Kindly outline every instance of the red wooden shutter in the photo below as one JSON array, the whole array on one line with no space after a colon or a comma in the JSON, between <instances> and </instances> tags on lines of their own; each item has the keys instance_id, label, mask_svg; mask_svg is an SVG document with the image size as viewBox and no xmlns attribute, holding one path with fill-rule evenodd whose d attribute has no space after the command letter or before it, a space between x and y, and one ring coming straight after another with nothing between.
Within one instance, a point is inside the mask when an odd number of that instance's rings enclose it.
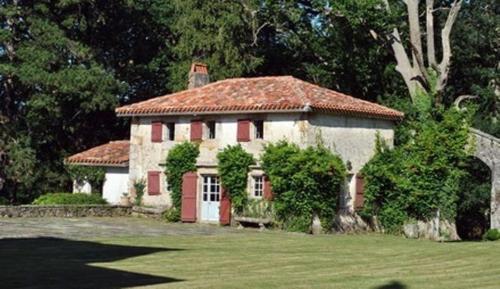
<instances>
[{"instance_id":1,"label":"red wooden shutter","mask_svg":"<svg viewBox=\"0 0 500 289\"><path fill-rule=\"evenodd\" d=\"M268 176L264 176L263 194L263 198L266 200L270 201L273 199L273 195L272 190L271 183Z\"/></svg>"},{"instance_id":2,"label":"red wooden shutter","mask_svg":"<svg viewBox=\"0 0 500 289\"><path fill-rule=\"evenodd\" d=\"M181 217L182 222L196 222L196 207L197 185L197 176L196 172L188 172L183 175L182 188L182 194Z\"/></svg>"},{"instance_id":3,"label":"red wooden shutter","mask_svg":"<svg viewBox=\"0 0 500 289\"><path fill-rule=\"evenodd\" d=\"M219 209L220 219L220 224L225 225L230 225L231 221L231 201L229 195L225 189L221 187L221 197Z\"/></svg>"},{"instance_id":4,"label":"red wooden shutter","mask_svg":"<svg viewBox=\"0 0 500 289\"><path fill-rule=\"evenodd\" d=\"M148 189L148 194L151 195L156 195L160 194L160 172L158 171L149 171L148 174L148 179L147 183Z\"/></svg>"},{"instance_id":5,"label":"red wooden shutter","mask_svg":"<svg viewBox=\"0 0 500 289\"><path fill-rule=\"evenodd\" d=\"M358 174L356 176L356 188L355 203L354 205L355 209L362 209L364 205L364 179L362 175Z\"/></svg>"},{"instance_id":6,"label":"red wooden shutter","mask_svg":"<svg viewBox=\"0 0 500 289\"><path fill-rule=\"evenodd\" d=\"M238 120L237 125L237 141L240 142L246 142L250 141L250 121L248 120Z\"/></svg>"},{"instance_id":7,"label":"red wooden shutter","mask_svg":"<svg viewBox=\"0 0 500 289\"><path fill-rule=\"evenodd\" d=\"M152 128L151 135L151 141L154 142L162 142L163 124L162 122L152 122L151 127Z\"/></svg>"},{"instance_id":8,"label":"red wooden shutter","mask_svg":"<svg viewBox=\"0 0 500 289\"><path fill-rule=\"evenodd\" d=\"M191 126L190 137L191 141L197 141L202 140L202 122L198 120L194 120L192 121L191 122Z\"/></svg>"}]
</instances>

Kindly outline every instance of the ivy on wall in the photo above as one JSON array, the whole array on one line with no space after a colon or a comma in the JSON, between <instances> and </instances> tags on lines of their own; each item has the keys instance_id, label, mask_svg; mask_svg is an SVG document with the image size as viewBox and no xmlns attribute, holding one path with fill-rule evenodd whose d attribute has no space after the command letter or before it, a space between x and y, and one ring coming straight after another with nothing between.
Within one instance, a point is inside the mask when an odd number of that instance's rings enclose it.
<instances>
[{"instance_id":1,"label":"ivy on wall","mask_svg":"<svg viewBox=\"0 0 500 289\"><path fill-rule=\"evenodd\" d=\"M346 169L341 159L326 148L322 146L300 149L296 144L290 144L285 141L281 141L275 144L266 145L262 159L262 167L270 179L272 185L275 214L278 220L286 230L308 232L312 222L313 214L318 214L322 222L322 226L327 230L331 228L339 195L346 175Z\"/></svg>"},{"instance_id":2,"label":"ivy on wall","mask_svg":"<svg viewBox=\"0 0 500 289\"><path fill-rule=\"evenodd\" d=\"M78 183L88 182L91 187L92 193L101 193L103 184L105 180L105 176L106 170L102 167L93 166L71 165L67 165L66 169L72 179Z\"/></svg>"},{"instance_id":3,"label":"ivy on wall","mask_svg":"<svg viewBox=\"0 0 500 289\"><path fill-rule=\"evenodd\" d=\"M256 164L252 154L246 152L239 144L234 146L228 146L222 151L217 154L218 166L218 171L221 181L222 186L230 196L232 205L236 213L241 213L245 207L248 201L247 184L248 174L250 170L250 165Z\"/></svg>"},{"instance_id":4,"label":"ivy on wall","mask_svg":"<svg viewBox=\"0 0 500 289\"><path fill-rule=\"evenodd\" d=\"M169 184L171 188L171 196L174 208L180 211L182 199L182 178L185 173L191 171L196 171L196 160L199 155L199 148L198 144L192 143L187 141L176 145L169 151L166 161L165 173Z\"/></svg>"},{"instance_id":5,"label":"ivy on wall","mask_svg":"<svg viewBox=\"0 0 500 289\"><path fill-rule=\"evenodd\" d=\"M376 153L375 157L365 165L362 171L366 181L365 190L365 207L361 214L368 216L377 216L386 231L394 233L400 232L404 223L412 219L426 221L436 216L439 210L440 217L447 220L454 221L457 213L457 205L460 180L464 175L464 166L468 153L465 149L469 141L467 115L454 109L446 110L434 109L428 115L406 122L400 131L405 132L403 142L394 149L390 149L381 141L377 139Z\"/></svg>"}]
</instances>

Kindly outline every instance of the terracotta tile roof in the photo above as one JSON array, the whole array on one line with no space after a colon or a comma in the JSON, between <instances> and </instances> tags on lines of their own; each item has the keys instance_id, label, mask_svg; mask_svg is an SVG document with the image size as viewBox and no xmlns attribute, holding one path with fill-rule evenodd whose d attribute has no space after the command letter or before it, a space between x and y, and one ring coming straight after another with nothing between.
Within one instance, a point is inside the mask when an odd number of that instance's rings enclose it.
<instances>
[{"instance_id":1,"label":"terracotta tile roof","mask_svg":"<svg viewBox=\"0 0 500 289\"><path fill-rule=\"evenodd\" d=\"M101 145L76 154L69 157L65 159L65 163L70 164L86 165L90 165L115 166L119 166L123 167L128 166L129 156L129 149L130 145L128 140L120 140L118 141L112 141L106 144Z\"/></svg>"},{"instance_id":2,"label":"terracotta tile roof","mask_svg":"<svg viewBox=\"0 0 500 289\"><path fill-rule=\"evenodd\" d=\"M323 112L356 115L368 117L398 120L403 118L404 113L377 104L359 99L288 76L278 76L275 77L237 78L218 81L201 87L178 92L117 108L116 112L118 116L149 115L169 115L194 113L199 114L222 113L260 112L301 111L319 111Z\"/></svg>"}]
</instances>

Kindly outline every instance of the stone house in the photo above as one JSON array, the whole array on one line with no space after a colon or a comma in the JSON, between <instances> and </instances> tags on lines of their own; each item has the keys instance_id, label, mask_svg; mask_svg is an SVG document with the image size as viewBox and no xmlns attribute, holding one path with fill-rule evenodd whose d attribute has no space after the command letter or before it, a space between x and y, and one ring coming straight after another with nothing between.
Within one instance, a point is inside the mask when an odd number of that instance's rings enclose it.
<instances>
[{"instance_id":1,"label":"stone house","mask_svg":"<svg viewBox=\"0 0 500 289\"><path fill-rule=\"evenodd\" d=\"M217 153L227 146L239 144L258 160L264 144L286 140L301 147L314 146L321 143L340 156L347 166L349 174L341 202L342 210L351 211L362 204L362 178L357 174L363 166L374 154L376 134L380 135L390 146L393 142L395 123L403 118L403 113L377 104L362 100L288 76L277 76L228 79L210 83L207 66L195 62L189 73L189 89L117 108L116 112L119 117L131 118L129 158L128 163L128 189L132 193L133 183L144 178L147 183L147 191L143 198L144 205L171 206L171 199L164 171L164 164L169 150L175 145L184 141L198 142L200 149L196 174L192 175L185 188L192 191L190 207L182 209L184 220L207 222L219 222L222 215L219 211L221 191L217 174ZM251 170L248 177L248 198L262 199L272 187L258 163ZM189 210L189 219L184 215Z\"/></svg>"}]
</instances>

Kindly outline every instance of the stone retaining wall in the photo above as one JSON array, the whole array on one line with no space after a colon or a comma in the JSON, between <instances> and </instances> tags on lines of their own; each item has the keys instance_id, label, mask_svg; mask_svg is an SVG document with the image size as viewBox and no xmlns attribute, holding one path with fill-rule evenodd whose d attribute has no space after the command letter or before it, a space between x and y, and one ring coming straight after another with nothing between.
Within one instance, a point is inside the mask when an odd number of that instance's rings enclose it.
<instances>
[{"instance_id":1,"label":"stone retaining wall","mask_svg":"<svg viewBox=\"0 0 500 289\"><path fill-rule=\"evenodd\" d=\"M20 206L0 206L0 217L92 217L108 217L127 216L131 215L132 207L103 205L22 205Z\"/></svg>"}]
</instances>

